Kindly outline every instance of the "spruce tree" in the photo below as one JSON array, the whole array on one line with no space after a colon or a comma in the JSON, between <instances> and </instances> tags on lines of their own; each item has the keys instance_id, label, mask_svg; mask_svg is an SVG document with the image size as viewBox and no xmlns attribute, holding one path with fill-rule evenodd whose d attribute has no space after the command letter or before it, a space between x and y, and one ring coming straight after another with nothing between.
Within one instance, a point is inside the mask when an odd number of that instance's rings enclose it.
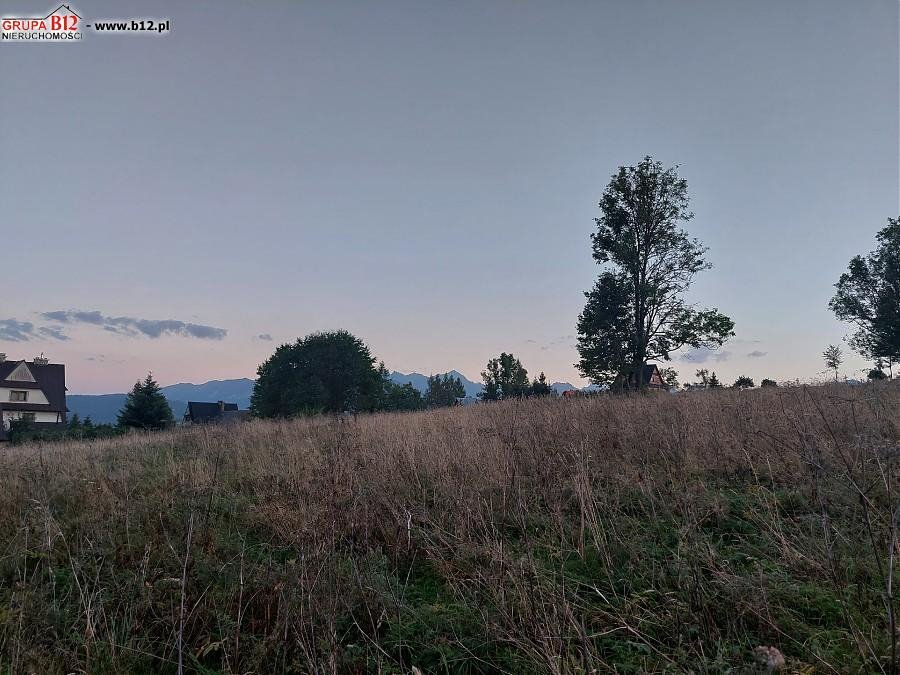
<instances>
[{"instance_id":1,"label":"spruce tree","mask_svg":"<svg viewBox=\"0 0 900 675\"><path fill-rule=\"evenodd\" d=\"M149 430L157 430L165 428L174 424L174 418L169 404L156 381L152 378L152 373L148 373L147 377L142 381L138 381L126 398L125 403L117 418L118 425L122 427Z\"/></svg>"}]
</instances>

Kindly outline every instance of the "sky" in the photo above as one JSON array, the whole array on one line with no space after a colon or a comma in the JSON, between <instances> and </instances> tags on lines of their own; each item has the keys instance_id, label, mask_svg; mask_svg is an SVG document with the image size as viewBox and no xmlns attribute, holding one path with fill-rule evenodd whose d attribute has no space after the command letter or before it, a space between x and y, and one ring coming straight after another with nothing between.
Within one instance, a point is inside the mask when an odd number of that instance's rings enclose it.
<instances>
[{"instance_id":1,"label":"sky","mask_svg":"<svg viewBox=\"0 0 900 675\"><path fill-rule=\"evenodd\" d=\"M168 18L169 34L86 33L78 44L0 44L0 246L5 260L4 291L0 296L0 349L13 359L43 354L66 365L70 393L122 392L150 370L161 384L254 376L257 367L278 345L317 330L345 328L360 336L390 369L425 374L457 369L476 381L487 360L503 351L516 353L531 374L584 385L576 370L575 322L599 269L591 258L590 238L603 189L618 166L635 164L646 154L678 169L688 183L694 217L686 229L707 244L714 268L698 276L690 300L732 316L737 335L718 352L675 354L672 364L686 382L706 366L727 382L739 376L807 381L823 375L822 350L848 333L826 307L835 283L853 255L873 250L875 232L898 213L898 4L896 0L613 1L425 0L183 3L71 0L82 20ZM4 16L44 16L54 3L2 1ZM857 378L865 363L845 346L844 375Z\"/></svg>"}]
</instances>

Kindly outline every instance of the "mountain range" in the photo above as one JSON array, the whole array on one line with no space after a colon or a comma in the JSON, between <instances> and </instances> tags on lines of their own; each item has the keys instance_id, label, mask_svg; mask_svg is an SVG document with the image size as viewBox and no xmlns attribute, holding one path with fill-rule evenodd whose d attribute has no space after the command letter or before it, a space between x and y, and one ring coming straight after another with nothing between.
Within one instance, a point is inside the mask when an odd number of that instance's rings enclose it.
<instances>
[{"instance_id":1,"label":"mountain range","mask_svg":"<svg viewBox=\"0 0 900 675\"><path fill-rule=\"evenodd\" d=\"M248 378L227 380L214 380L202 384L182 383L161 387L161 391L169 402L176 420L182 420L188 401L202 401L215 402L220 400L237 404L241 410L249 407L254 381ZM115 424L118 413L124 405L126 394L122 393L91 395L70 394L65 397L70 414L77 414L81 418L90 417L93 422Z\"/></svg>"},{"instance_id":2,"label":"mountain range","mask_svg":"<svg viewBox=\"0 0 900 675\"><path fill-rule=\"evenodd\" d=\"M169 402L176 420L182 420L188 401L206 401L210 402L223 401L237 404L241 410L249 407L254 381L248 378L227 380L214 380L202 384L182 383L161 387L161 391ZM67 405L71 414L76 414L81 418L90 417L93 422L114 424L118 413L124 405L126 394L121 393L95 395L73 394L66 396ZM401 385L408 383L424 394L427 389L428 376L415 372L407 374L394 371L389 376L392 381ZM467 396L476 397L483 391L483 385L470 380L456 370L452 370L446 374L460 378ZM559 393L577 388L568 383L557 382L552 384L552 388Z\"/></svg>"}]
</instances>

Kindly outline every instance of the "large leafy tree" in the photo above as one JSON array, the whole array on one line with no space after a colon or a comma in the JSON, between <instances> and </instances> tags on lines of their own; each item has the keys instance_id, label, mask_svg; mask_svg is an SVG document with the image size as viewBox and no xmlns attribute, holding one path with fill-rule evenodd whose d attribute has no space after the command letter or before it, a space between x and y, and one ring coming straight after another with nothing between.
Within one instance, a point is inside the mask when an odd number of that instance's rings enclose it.
<instances>
[{"instance_id":1,"label":"large leafy tree","mask_svg":"<svg viewBox=\"0 0 900 675\"><path fill-rule=\"evenodd\" d=\"M425 396L425 403L429 408L440 407L447 407L455 404L457 398L461 398L466 396L465 388L460 378L447 374L442 375L435 375L429 376L427 388Z\"/></svg>"},{"instance_id":2,"label":"large leafy tree","mask_svg":"<svg viewBox=\"0 0 900 675\"><path fill-rule=\"evenodd\" d=\"M848 271L842 274L835 286L836 292L828 305L839 319L853 324L856 329L848 341L852 348L869 360L885 362L893 375L893 364L900 362L900 218L888 220L888 225L877 233L877 249L866 256L855 256L850 262Z\"/></svg>"},{"instance_id":3,"label":"large leafy tree","mask_svg":"<svg viewBox=\"0 0 900 675\"><path fill-rule=\"evenodd\" d=\"M137 382L127 396L122 410L118 414L117 419L119 427L153 430L163 429L174 424L173 414L170 406L157 383L149 372L145 379Z\"/></svg>"},{"instance_id":4,"label":"large leafy tree","mask_svg":"<svg viewBox=\"0 0 900 675\"><path fill-rule=\"evenodd\" d=\"M480 396L485 400L498 400L526 396L530 389L527 372L519 360L513 354L504 352L499 356L488 361L485 371L481 373L484 383L484 390Z\"/></svg>"},{"instance_id":5,"label":"large leafy tree","mask_svg":"<svg viewBox=\"0 0 900 675\"><path fill-rule=\"evenodd\" d=\"M592 236L594 259L604 268L592 290L586 293L587 303L578 321L580 362L576 364L584 376L599 384L612 384L625 388L643 388L642 367L649 360L669 360L671 353L683 347L717 348L733 335L733 321L715 309L700 309L688 303L684 297L697 273L712 266L704 258L707 249L696 239L691 239L679 225L691 219L686 182L678 176L675 168L666 168L649 156L636 166L622 167L613 175L600 203L601 216L596 219L597 229Z\"/></svg>"},{"instance_id":6,"label":"large leafy tree","mask_svg":"<svg viewBox=\"0 0 900 675\"><path fill-rule=\"evenodd\" d=\"M367 346L361 340L345 330L338 331L313 333L293 343L279 346L273 355L258 368L258 377L251 399L251 410L254 415L262 417L283 417L324 412L333 413L377 410L384 399L383 379Z\"/></svg>"}]
</instances>

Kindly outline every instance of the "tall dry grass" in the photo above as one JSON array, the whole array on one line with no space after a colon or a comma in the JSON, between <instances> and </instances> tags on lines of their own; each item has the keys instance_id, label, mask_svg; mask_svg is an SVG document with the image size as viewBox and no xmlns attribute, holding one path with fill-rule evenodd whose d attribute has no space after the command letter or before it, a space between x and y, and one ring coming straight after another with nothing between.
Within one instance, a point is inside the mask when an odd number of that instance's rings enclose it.
<instances>
[{"instance_id":1,"label":"tall dry grass","mask_svg":"<svg viewBox=\"0 0 900 675\"><path fill-rule=\"evenodd\" d=\"M793 669L808 672L895 672L896 646L897 461L900 454L900 386L881 384L570 400L524 401L417 413L253 423L240 427L205 427L102 441L0 448L0 672L200 672L397 673L410 671L464 673L717 672L754 669L754 648L775 646Z\"/></svg>"}]
</instances>

